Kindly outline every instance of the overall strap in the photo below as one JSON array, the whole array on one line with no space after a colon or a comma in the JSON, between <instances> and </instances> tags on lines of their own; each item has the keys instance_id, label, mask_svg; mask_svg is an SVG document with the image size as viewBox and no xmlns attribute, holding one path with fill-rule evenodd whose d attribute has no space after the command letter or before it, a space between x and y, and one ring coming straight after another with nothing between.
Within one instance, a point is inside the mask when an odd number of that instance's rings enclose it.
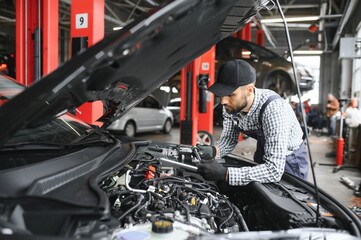
<instances>
[{"instance_id":1,"label":"overall strap","mask_svg":"<svg viewBox=\"0 0 361 240\"><path fill-rule=\"evenodd\" d=\"M259 119L259 123L262 128L262 119L264 111L268 104L274 100L278 99L282 99L279 95L275 94L277 95L271 95L262 106L260 110Z\"/></svg>"}]
</instances>

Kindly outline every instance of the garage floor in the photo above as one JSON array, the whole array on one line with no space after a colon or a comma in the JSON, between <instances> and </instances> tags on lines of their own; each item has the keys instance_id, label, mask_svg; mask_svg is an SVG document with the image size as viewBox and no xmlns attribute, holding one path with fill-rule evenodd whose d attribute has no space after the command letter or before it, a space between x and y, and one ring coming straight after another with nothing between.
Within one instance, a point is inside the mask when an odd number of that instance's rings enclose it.
<instances>
[{"instance_id":1,"label":"garage floor","mask_svg":"<svg viewBox=\"0 0 361 240\"><path fill-rule=\"evenodd\" d=\"M335 166L329 166L336 163L335 157L327 158L324 153L332 152L333 146L331 138L326 136L319 136L315 133L311 133L310 140L310 148L315 168L316 180L319 187L331 195L346 206L350 207L357 203L361 203L361 198L356 198L354 195L354 191L341 182L340 179L343 176L350 179L358 186L361 181L361 172L360 168L345 168L333 173ZM165 141L171 143L180 143L180 132L178 127L174 127L170 134L155 133L149 134L139 134L137 137L141 139L150 139L157 142L158 141L162 142ZM250 138L247 138L239 143L234 151L237 154L241 154L246 157L252 159L252 157L256 147L256 141ZM216 140L220 137L221 128L214 128L214 136ZM309 172L309 181L313 182L311 170Z\"/></svg>"}]
</instances>

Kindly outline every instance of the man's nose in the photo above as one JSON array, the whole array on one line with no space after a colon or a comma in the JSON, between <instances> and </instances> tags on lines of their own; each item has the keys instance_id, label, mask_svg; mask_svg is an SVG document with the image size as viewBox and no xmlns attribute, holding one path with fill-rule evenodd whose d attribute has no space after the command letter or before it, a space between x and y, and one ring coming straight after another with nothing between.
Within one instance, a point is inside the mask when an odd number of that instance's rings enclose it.
<instances>
[{"instance_id":1,"label":"man's nose","mask_svg":"<svg viewBox=\"0 0 361 240\"><path fill-rule=\"evenodd\" d=\"M226 96L224 97L222 97L221 100L221 104L224 105L228 103L228 97Z\"/></svg>"}]
</instances>

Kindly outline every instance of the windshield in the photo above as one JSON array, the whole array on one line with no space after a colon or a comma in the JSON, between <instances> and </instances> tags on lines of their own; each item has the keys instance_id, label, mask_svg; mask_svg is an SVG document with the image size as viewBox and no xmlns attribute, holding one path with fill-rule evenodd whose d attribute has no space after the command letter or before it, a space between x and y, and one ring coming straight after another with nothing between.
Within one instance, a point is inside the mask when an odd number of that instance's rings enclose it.
<instances>
[{"instance_id":1,"label":"windshield","mask_svg":"<svg viewBox=\"0 0 361 240\"><path fill-rule=\"evenodd\" d=\"M70 145L72 141L83 135L88 133L91 128L85 123L73 117L67 113L45 124L35 128L28 128L22 129L16 132L16 134L12 136L5 146L20 144L32 144L30 143L39 144L64 145Z\"/></svg>"},{"instance_id":2,"label":"windshield","mask_svg":"<svg viewBox=\"0 0 361 240\"><path fill-rule=\"evenodd\" d=\"M10 146L22 144L39 144L62 145L70 145L72 141L76 140L81 136L88 133L92 129L89 125L74 117L70 113L66 113L61 116L43 125L32 128L27 128L19 129L9 140L4 146ZM9 77L8 77L0 73L0 107L5 104L9 100L18 94L22 92L26 88Z\"/></svg>"}]
</instances>

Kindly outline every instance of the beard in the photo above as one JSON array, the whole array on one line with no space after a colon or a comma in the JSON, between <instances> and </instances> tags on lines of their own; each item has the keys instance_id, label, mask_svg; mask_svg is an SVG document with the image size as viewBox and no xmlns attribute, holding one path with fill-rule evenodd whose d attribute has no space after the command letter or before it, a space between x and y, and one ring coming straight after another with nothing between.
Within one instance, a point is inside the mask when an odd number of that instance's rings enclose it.
<instances>
[{"instance_id":1,"label":"beard","mask_svg":"<svg viewBox=\"0 0 361 240\"><path fill-rule=\"evenodd\" d=\"M244 94L241 99L242 100L237 101L236 106L232 107L230 107L224 106L226 111L228 112L226 113L232 114L240 112L246 108L248 104L248 102L246 94Z\"/></svg>"}]
</instances>

